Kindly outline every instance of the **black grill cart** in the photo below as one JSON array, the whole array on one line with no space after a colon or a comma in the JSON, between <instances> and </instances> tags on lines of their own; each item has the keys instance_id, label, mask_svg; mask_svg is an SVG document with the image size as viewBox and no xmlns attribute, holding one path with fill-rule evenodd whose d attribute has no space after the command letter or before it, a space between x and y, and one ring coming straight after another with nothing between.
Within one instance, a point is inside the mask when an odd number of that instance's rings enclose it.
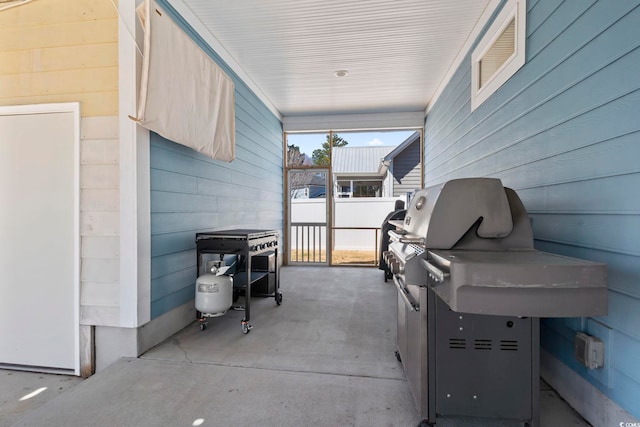
<instances>
[{"instance_id":1,"label":"black grill cart","mask_svg":"<svg viewBox=\"0 0 640 427\"><path fill-rule=\"evenodd\" d=\"M221 230L196 233L197 267L198 276L204 273L206 264L202 262L206 254L218 254L223 255L232 254L238 257L238 265L242 267L236 271L234 277L234 289L243 289L245 294L245 315L241 322L242 331L245 335L251 330L250 315L251 288L253 283L263 280L273 274L273 294L277 305L282 304L282 294L279 289L278 245L278 231L274 230L239 229ZM263 268L252 268L252 258L260 256L273 256L273 272ZM198 314L199 321L204 322L200 312Z\"/></svg>"}]
</instances>

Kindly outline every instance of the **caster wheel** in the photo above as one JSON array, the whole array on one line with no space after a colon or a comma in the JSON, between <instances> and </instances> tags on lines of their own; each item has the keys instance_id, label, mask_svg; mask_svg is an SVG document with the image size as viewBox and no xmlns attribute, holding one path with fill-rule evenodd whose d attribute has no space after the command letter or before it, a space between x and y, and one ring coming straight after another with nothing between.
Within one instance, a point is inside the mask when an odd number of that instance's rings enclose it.
<instances>
[{"instance_id":1,"label":"caster wheel","mask_svg":"<svg viewBox=\"0 0 640 427\"><path fill-rule=\"evenodd\" d=\"M200 326L200 330L203 331L207 328L207 323L203 322L198 326Z\"/></svg>"},{"instance_id":2,"label":"caster wheel","mask_svg":"<svg viewBox=\"0 0 640 427\"><path fill-rule=\"evenodd\" d=\"M241 323L242 333L244 334L248 334L252 328L252 327L247 321L243 320Z\"/></svg>"},{"instance_id":3,"label":"caster wheel","mask_svg":"<svg viewBox=\"0 0 640 427\"><path fill-rule=\"evenodd\" d=\"M276 298L276 303L278 306L282 304L283 297L282 293L278 292L276 295L275 300Z\"/></svg>"},{"instance_id":4,"label":"caster wheel","mask_svg":"<svg viewBox=\"0 0 640 427\"><path fill-rule=\"evenodd\" d=\"M402 362L401 357L399 351L395 351L395 356L398 362Z\"/></svg>"}]
</instances>

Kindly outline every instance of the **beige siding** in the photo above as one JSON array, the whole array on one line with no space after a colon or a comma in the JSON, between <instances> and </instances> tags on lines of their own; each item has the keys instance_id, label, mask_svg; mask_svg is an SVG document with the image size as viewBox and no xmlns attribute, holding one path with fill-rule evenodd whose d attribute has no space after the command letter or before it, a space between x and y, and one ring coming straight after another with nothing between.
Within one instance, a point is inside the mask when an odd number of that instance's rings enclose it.
<instances>
[{"instance_id":1,"label":"beige siding","mask_svg":"<svg viewBox=\"0 0 640 427\"><path fill-rule=\"evenodd\" d=\"M32 2L0 12L0 105L15 105L77 101L81 102L81 116L86 117L118 115L118 18L113 3L109 0L48 0Z\"/></svg>"},{"instance_id":2,"label":"beige siding","mask_svg":"<svg viewBox=\"0 0 640 427\"><path fill-rule=\"evenodd\" d=\"M0 12L0 105L17 105L46 103L79 102L82 119L80 158L81 254L81 323L86 325L118 326L120 297L120 218L118 108L118 17L112 0L38 0Z\"/></svg>"}]
</instances>

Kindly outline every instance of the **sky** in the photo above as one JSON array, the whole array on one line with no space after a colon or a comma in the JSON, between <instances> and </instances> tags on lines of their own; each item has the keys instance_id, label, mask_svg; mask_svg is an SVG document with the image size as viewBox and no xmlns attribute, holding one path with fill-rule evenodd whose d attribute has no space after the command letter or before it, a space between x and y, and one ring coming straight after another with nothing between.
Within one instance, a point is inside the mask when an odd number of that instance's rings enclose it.
<instances>
[{"instance_id":1,"label":"sky","mask_svg":"<svg viewBox=\"0 0 640 427\"><path fill-rule=\"evenodd\" d=\"M415 131L379 131L375 132L336 132L339 136L348 141L348 147L369 146L396 146L400 144L411 135ZM326 133L317 133L315 134L288 134L288 145L293 144L299 146L301 152L305 153L310 157L314 149L320 148L322 143L326 141Z\"/></svg>"}]
</instances>

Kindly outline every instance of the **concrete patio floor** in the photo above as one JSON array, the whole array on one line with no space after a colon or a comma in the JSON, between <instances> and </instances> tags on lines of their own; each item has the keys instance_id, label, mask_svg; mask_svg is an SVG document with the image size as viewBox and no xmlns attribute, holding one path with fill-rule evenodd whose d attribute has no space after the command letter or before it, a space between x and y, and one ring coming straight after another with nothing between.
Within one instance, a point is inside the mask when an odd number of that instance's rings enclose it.
<instances>
[{"instance_id":1,"label":"concrete patio floor","mask_svg":"<svg viewBox=\"0 0 640 427\"><path fill-rule=\"evenodd\" d=\"M396 291L391 283L384 283L381 270L367 268L285 267L281 269L281 289L284 295L283 305L277 306L272 298L252 298L251 322L254 329L247 335L242 334L239 324L244 312L232 310L224 316L210 320L208 328L202 332L195 322L137 359L123 359L86 380L65 376L0 370L0 426L195 426L415 426L420 422L399 362L395 359ZM542 381L541 398L541 427L590 426ZM43 387L48 388L31 399L20 402L20 397ZM459 421L438 422L438 426L461 426Z\"/></svg>"}]
</instances>

